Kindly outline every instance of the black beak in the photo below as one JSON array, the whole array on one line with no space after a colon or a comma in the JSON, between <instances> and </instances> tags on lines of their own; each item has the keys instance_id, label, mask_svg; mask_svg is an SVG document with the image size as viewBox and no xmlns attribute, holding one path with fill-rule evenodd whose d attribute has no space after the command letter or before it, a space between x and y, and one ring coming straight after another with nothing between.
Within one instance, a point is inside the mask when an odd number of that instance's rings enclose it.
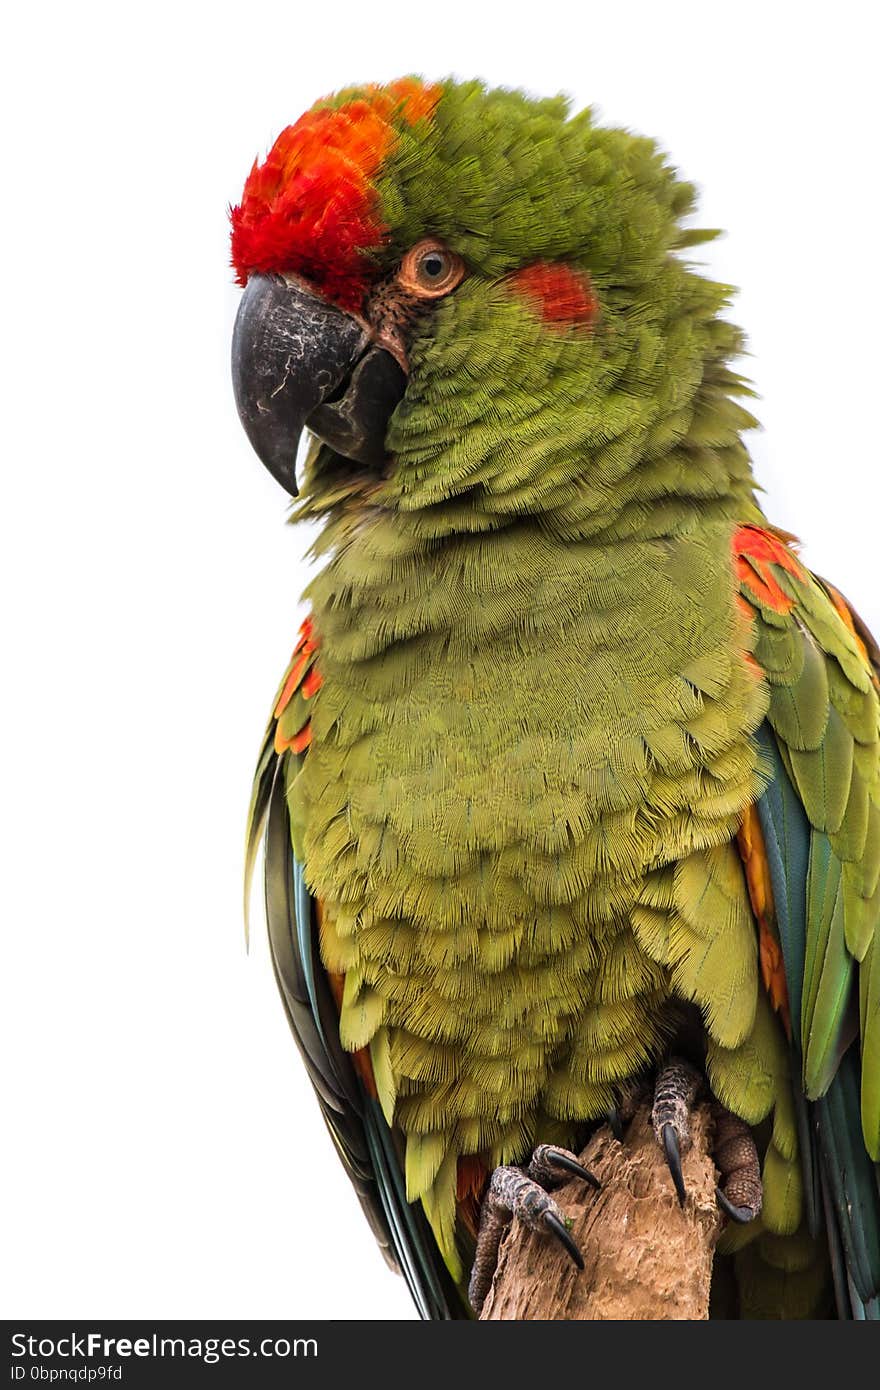
<instances>
[{"instance_id":1,"label":"black beak","mask_svg":"<svg viewBox=\"0 0 880 1390\"><path fill-rule=\"evenodd\" d=\"M390 416L405 391L407 377L393 355L373 343L366 322L329 303L304 284L274 276L252 275L243 293L234 328L232 348L232 373L236 404L245 431L257 455L276 480L294 497L297 492L295 464L299 438L304 425L343 456L364 464L377 464L386 458L384 442Z\"/></svg>"}]
</instances>

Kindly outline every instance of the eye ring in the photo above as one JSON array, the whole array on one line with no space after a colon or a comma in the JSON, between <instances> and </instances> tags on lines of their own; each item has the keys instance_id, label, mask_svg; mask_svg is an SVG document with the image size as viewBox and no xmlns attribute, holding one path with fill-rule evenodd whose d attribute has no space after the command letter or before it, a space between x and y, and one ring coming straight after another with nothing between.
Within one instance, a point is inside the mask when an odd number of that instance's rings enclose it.
<instances>
[{"instance_id":1,"label":"eye ring","mask_svg":"<svg viewBox=\"0 0 880 1390\"><path fill-rule=\"evenodd\" d=\"M426 238L415 244L403 258L397 280L406 291L422 299L433 299L445 296L458 286L465 274L465 266L461 257L437 238Z\"/></svg>"}]
</instances>

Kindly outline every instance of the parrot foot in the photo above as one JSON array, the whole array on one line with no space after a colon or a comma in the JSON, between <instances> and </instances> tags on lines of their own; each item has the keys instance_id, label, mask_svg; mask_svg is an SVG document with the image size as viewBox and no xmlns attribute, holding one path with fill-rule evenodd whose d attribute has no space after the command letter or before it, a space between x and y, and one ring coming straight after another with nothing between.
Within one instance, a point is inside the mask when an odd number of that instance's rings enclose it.
<instances>
[{"instance_id":1,"label":"parrot foot","mask_svg":"<svg viewBox=\"0 0 880 1390\"><path fill-rule=\"evenodd\" d=\"M680 1205L684 1206L686 1191L682 1170L681 1154L689 1148L691 1141L689 1115L703 1082L701 1074L688 1063L678 1058L671 1058L659 1074L655 1087L651 1121L657 1141L662 1145Z\"/></svg>"},{"instance_id":2,"label":"parrot foot","mask_svg":"<svg viewBox=\"0 0 880 1390\"><path fill-rule=\"evenodd\" d=\"M599 1180L581 1164L574 1154L555 1145L543 1144L536 1148L527 1169L505 1166L495 1168L482 1208L475 1256L469 1284L468 1298L473 1310L479 1315L493 1279L501 1240L514 1215L532 1230L551 1235L558 1240L579 1269L583 1269L583 1256L569 1232L569 1222L548 1190L562 1182L572 1173L596 1188L600 1187Z\"/></svg>"},{"instance_id":3,"label":"parrot foot","mask_svg":"<svg viewBox=\"0 0 880 1390\"><path fill-rule=\"evenodd\" d=\"M739 1224L746 1224L757 1217L762 1209L763 1191L759 1158L753 1136L748 1124L716 1103L714 1114L715 1128L713 1156L721 1177L716 1193L718 1205L731 1220Z\"/></svg>"},{"instance_id":4,"label":"parrot foot","mask_svg":"<svg viewBox=\"0 0 880 1390\"><path fill-rule=\"evenodd\" d=\"M721 1177L716 1193L718 1205L731 1220L741 1224L749 1222L759 1214L762 1204L762 1185L758 1155L750 1127L715 1101L713 1109L715 1132L712 1155ZM671 1058L659 1074L655 1088L652 1112L652 1126L658 1142L663 1148L679 1202L683 1206L687 1195L682 1169L681 1155L691 1146L690 1112L705 1086L703 1074L681 1058Z\"/></svg>"}]
</instances>

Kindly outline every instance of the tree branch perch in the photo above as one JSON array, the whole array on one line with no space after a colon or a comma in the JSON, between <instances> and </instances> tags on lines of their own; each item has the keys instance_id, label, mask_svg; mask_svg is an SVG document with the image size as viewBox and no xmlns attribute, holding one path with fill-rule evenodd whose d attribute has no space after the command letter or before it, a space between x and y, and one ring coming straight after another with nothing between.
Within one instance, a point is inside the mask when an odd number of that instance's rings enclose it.
<instances>
[{"instance_id":1,"label":"tree branch perch","mask_svg":"<svg viewBox=\"0 0 880 1390\"><path fill-rule=\"evenodd\" d=\"M580 1159L603 1183L598 1194L575 1178L554 1191L554 1196L573 1223L571 1231L584 1256L585 1270L579 1272L556 1242L530 1231L515 1219L502 1240L495 1276L480 1317L484 1320L706 1320L714 1252L723 1221L714 1195L718 1176L710 1154L713 1124L709 1105L701 1105L691 1115L692 1144L682 1159L688 1196L684 1208L679 1206L665 1158L654 1136L647 1107L639 1108L620 1144L607 1126L594 1133Z\"/></svg>"}]
</instances>

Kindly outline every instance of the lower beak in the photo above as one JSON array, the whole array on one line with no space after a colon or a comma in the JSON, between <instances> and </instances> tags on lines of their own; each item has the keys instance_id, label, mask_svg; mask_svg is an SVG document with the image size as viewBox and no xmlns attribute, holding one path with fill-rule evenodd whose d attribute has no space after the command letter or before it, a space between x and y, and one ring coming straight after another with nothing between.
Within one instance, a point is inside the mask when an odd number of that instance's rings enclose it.
<instances>
[{"instance_id":1,"label":"lower beak","mask_svg":"<svg viewBox=\"0 0 880 1390\"><path fill-rule=\"evenodd\" d=\"M407 377L393 355L374 344L365 322L328 302L300 281L290 283L276 276L252 275L243 293L234 328L232 348L232 377L238 413L252 447L274 478L294 497L297 492L295 465L300 432L305 426L340 454L367 465L385 460L385 436L390 416L405 391Z\"/></svg>"}]
</instances>

